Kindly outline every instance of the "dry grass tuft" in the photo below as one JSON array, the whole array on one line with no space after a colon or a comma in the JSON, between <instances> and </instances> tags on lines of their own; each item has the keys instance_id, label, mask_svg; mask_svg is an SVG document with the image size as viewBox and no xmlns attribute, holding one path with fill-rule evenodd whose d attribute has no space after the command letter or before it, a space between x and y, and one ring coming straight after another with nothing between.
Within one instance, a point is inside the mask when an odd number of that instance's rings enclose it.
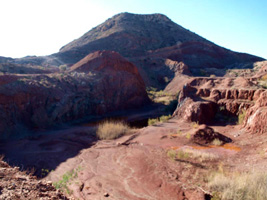
<instances>
[{"instance_id":1,"label":"dry grass tuft","mask_svg":"<svg viewBox=\"0 0 267 200\"><path fill-rule=\"evenodd\" d=\"M152 119L148 119L148 125L151 126L155 125L155 124L159 123L159 119L158 118L154 118Z\"/></svg>"},{"instance_id":2,"label":"dry grass tuft","mask_svg":"<svg viewBox=\"0 0 267 200\"><path fill-rule=\"evenodd\" d=\"M114 139L118 138L124 135L129 131L130 131L130 127L126 124L123 122L117 122L109 121L105 121L99 125L96 133L99 139L107 140Z\"/></svg>"},{"instance_id":3,"label":"dry grass tuft","mask_svg":"<svg viewBox=\"0 0 267 200\"><path fill-rule=\"evenodd\" d=\"M213 160L217 158L215 155L207 152L197 150L193 149L190 149L188 148L184 150L183 151L189 154L191 158L197 159L198 160L202 162L203 161Z\"/></svg>"},{"instance_id":4,"label":"dry grass tuft","mask_svg":"<svg viewBox=\"0 0 267 200\"><path fill-rule=\"evenodd\" d=\"M195 129L199 128L199 122L192 122L191 125L191 127Z\"/></svg>"},{"instance_id":5,"label":"dry grass tuft","mask_svg":"<svg viewBox=\"0 0 267 200\"><path fill-rule=\"evenodd\" d=\"M154 125L158 123L164 123L168 121L171 117L171 115L162 115L161 117L152 119L148 119L148 125L150 126Z\"/></svg>"},{"instance_id":6,"label":"dry grass tuft","mask_svg":"<svg viewBox=\"0 0 267 200\"><path fill-rule=\"evenodd\" d=\"M211 144L216 146L220 146L224 143L222 141L218 139L214 139Z\"/></svg>"},{"instance_id":7,"label":"dry grass tuft","mask_svg":"<svg viewBox=\"0 0 267 200\"><path fill-rule=\"evenodd\" d=\"M215 195L221 197L218 199L227 200L266 200L267 198L267 175L266 171L265 173L251 172L253 173L239 173L233 174L226 176L226 175L222 173L218 173L214 175L209 183L209 187L214 193Z\"/></svg>"},{"instance_id":8,"label":"dry grass tuft","mask_svg":"<svg viewBox=\"0 0 267 200\"><path fill-rule=\"evenodd\" d=\"M216 159L217 157L213 154L201 151L188 148L184 149L181 149L177 151L173 150L169 150L167 153L168 157L169 157L173 160L180 159L184 160L191 159L195 159L197 161L201 161L199 162L206 161L210 161Z\"/></svg>"},{"instance_id":9,"label":"dry grass tuft","mask_svg":"<svg viewBox=\"0 0 267 200\"><path fill-rule=\"evenodd\" d=\"M261 77L262 82L263 81L266 81L267 79L267 74L265 74L265 75Z\"/></svg>"},{"instance_id":10,"label":"dry grass tuft","mask_svg":"<svg viewBox=\"0 0 267 200\"><path fill-rule=\"evenodd\" d=\"M241 125L243 124L246 114L246 112L244 109L243 111L239 113L238 118L238 124Z\"/></svg>"}]
</instances>

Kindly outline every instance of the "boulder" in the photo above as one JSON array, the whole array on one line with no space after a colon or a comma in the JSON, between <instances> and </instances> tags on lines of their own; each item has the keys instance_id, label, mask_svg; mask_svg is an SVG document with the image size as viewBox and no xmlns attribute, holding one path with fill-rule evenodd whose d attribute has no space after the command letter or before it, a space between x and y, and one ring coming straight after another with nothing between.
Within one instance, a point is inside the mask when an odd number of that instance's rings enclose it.
<instances>
[{"instance_id":1,"label":"boulder","mask_svg":"<svg viewBox=\"0 0 267 200\"><path fill-rule=\"evenodd\" d=\"M185 121L192 122L197 122L201 124L208 123L209 123L214 119L217 109L217 107L215 103L210 101L193 101L193 99L186 97L183 101L179 102L177 107L173 114L174 117L181 119Z\"/></svg>"},{"instance_id":2,"label":"boulder","mask_svg":"<svg viewBox=\"0 0 267 200\"><path fill-rule=\"evenodd\" d=\"M215 130L210 127L205 125L201 125L197 130L196 129L193 135L193 139L192 140L196 143L204 145L208 144L212 144L213 141L217 139L217 140L221 141L222 144L228 143L232 142L232 139L219 133L214 131Z\"/></svg>"}]
</instances>

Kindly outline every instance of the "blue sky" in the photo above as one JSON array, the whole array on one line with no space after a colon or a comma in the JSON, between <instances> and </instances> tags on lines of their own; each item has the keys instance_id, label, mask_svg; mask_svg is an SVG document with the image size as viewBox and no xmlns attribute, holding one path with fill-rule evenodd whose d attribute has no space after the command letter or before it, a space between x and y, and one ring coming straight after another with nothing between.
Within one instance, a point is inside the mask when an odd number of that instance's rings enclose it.
<instances>
[{"instance_id":1,"label":"blue sky","mask_svg":"<svg viewBox=\"0 0 267 200\"><path fill-rule=\"evenodd\" d=\"M10 0L0 2L0 16L1 20L0 43L0 56L15 57L21 57L29 55L46 55L57 52L59 48L71 41L79 37L92 28L103 22L114 15L121 12L127 12L143 14L160 13L167 15L172 20L178 24L219 45L235 51L248 53L267 58L267 0L159 0L77 0Z\"/></svg>"}]
</instances>

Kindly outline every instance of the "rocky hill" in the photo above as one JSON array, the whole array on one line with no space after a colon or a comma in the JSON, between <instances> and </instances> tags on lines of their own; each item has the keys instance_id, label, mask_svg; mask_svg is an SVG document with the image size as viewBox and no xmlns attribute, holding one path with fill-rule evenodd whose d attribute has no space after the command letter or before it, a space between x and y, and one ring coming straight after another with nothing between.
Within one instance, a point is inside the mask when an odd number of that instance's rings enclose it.
<instances>
[{"instance_id":1,"label":"rocky hill","mask_svg":"<svg viewBox=\"0 0 267 200\"><path fill-rule=\"evenodd\" d=\"M149 100L145 89L145 85L136 67L131 63L123 58L117 53L105 51L90 55L78 63L69 71L64 73L16 75L0 75L0 129L1 131L0 138L8 137L8 133L16 133L22 137L24 128L44 128L83 118L84 117L90 117L107 114L109 112L139 107L148 104ZM91 68L83 68L89 63Z\"/></svg>"},{"instance_id":2,"label":"rocky hill","mask_svg":"<svg viewBox=\"0 0 267 200\"><path fill-rule=\"evenodd\" d=\"M154 50L190 41L197 41L210 43L210 42L194 33L187 30L173 22L167 17L161 14L141 15L126 13L122 13L114 16L98 26L86 33L81 37L64 46L60 50L61 53L69 51L77 51L81 53L100 48L112 50L120 52L124 56L129 57L135 55L141 55L150 50Z\"/></svg>"},{"instance_id":3,"label":"rocky hill","mask_svg":"<svg viewBox=\"0 0 267 200\"><path fill-rule=\"evenodd\" d=\"M115 51L119 53L135 64L138 68L147 86L153 86L159 88L164 88L168 82L163 80L172 80L176 71L169 65L165 63L167 59L180 63L181 62L188 66L190 72L196 76L207 76L213 74L223 76L227 69L238 68L252 68L252 64L257 61L262 61L262 58L243 53L238 53L219 46L177 24L164 15L160 14L153 14L143 15L127 13L120 13L107 20L103 23L92 29L79 38L62 47L59 52L48 56L36 57L32 56L19 59L7 59L1 58L0 61L4 60L21 64L27 64L32 63L43 66L58 66L64 64L72 65L82 59L90 53L100 50L106 50Z\"/></svg>"}]
</instances>

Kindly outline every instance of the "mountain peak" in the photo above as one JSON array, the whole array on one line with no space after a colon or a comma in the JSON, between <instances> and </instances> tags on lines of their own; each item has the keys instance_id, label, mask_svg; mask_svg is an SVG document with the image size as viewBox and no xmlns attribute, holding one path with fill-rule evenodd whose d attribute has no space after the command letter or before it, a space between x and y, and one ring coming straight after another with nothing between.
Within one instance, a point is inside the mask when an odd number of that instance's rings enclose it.
<instances>
[{"instance_id":1,"label":"mountain peak","mask_svg":"<svg viewBox=\"0 0 267 200\"><path fill-rule=\"evenodd\" d=\"M152 21L158 21L156 22L165 21L171 21L166 15L158 13L148 14L137 14L126 12L122 12L124 13L120 13L116 15L109 19L115 19L119 20L122 19L133 20L137 20Z\"/></svg>"},{"instance_id":2,"label":"mountain peak","mask_svg":"<svg viewBox=\"0 0 267 200\"><path fill-rule=\"evenodd\" d=\"M92 29L79 38L71 42L60 49L60 52L73 51L79 49L79 53L82 53L84 57L89 53L98 50L113 50L118 52L124 56L129 56L129 51L131 55L136 54L141 54L149 50L153 50L174 45L178 43L189 41L201 41L210 42L205 39L171 21L167 16L158 13L154 14L134 14L125 12L116 15L110 18L103 23ZM86 52L82 52L85 50L86 48Z\"/></svg>"}]
</instances>

